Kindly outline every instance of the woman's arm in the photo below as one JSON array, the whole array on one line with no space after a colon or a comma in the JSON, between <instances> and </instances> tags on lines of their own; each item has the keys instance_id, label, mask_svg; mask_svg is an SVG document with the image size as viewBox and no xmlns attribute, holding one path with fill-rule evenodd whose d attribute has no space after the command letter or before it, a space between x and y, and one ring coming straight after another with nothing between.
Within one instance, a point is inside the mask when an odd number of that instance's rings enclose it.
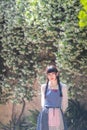
<instances>
[{"instance_id":1,"label":"woman's arm","mask_svg":"<svg viewBox=\"0 0 87 130\"><path fill-rule=\"evenodd\" d=\"M41 103L42 109L44 107L45 99L45 90L46 84L43 84L41 87Z\"/></svg>"},{"instance_id":2,"label":"woman's arm","mask_svg":"<svg viewBox=\"0 0 87 130\"><path fill-rule=\"evenodd\" d=\"M68 89L66 85L63 85L62 88L62 95L63 93L62 102L62 111L65 112L66 112L66 110L68 106Z\"/></svg>"}]
</instances>

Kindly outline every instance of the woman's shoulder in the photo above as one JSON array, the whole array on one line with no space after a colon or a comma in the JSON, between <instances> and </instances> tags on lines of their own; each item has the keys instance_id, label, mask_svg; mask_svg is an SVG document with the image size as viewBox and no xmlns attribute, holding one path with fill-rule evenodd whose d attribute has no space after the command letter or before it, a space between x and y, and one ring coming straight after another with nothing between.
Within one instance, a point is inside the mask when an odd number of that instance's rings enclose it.
<instances>
[{"instance_id":1,"label":"woman's shoulder","mask_svg":"<svg viewBox=\"0 0 87 130\"><path fill-rule=\"evenodd\" d=\"M64 83L60 83L61 85L63 94L67 93L68 92L68 88L66 84Z\"/></svg>"},{"instance_id":2,"label":"woman's shoulder","mask_svg":"<svg viewBox=\"0 0 87 130\"><path fill-rule=\"evenodd\" d=\"M68 86L65 84L66 83L60 82L60 84L62 88L66 88Z\"/></svg>"},{"instance_id":3,"label":"woman's shoulder","mask_svg":"<svg viewBox=\"0 0 87 130\"><path fill-rule=\"evenodd\" d=\"M62 91L66 91L68 88L66 84L61 82L60 84L62 89Z\"/></svg>"},{"instance_id":4,"label":"woman's shoulder","mask_svg":"<svg viewBox=\"0 0 87 130\"><path fill-rule=\"evenodd\" d=\"M45 90L46 86L46 84L42 84L41 86L41 90Z\"/></svg>"}]
</instances>

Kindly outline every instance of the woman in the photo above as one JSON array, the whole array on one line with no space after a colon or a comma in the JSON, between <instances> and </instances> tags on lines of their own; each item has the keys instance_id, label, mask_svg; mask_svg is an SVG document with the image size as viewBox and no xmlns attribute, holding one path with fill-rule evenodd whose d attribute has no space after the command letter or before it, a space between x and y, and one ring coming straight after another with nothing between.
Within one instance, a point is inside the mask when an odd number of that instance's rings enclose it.
<instances>
[{"instance_id":1,"label":"woman","mask_svg":"<svg viewBox=\"0 0 87 130\"><path fill-rule=\"evenodd\" d=\"M41 88L41 100L42 110L39 115L37 125L37 130L67 130L66 124L64 118L64 114L67 108L68 104L67 88L65 84L61 83L59 80L59 73L56 67L54 66L49 66L47 69L46 74L47 72L47 83L42 85Z\"/></svg>"}]
</instances>

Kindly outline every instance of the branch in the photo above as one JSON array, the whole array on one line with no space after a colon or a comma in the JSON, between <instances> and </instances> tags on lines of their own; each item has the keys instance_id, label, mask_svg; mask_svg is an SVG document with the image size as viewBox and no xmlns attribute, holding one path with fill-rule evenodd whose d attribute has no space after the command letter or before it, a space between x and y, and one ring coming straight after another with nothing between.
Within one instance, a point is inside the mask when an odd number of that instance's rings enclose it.
<instances>
[{"instance_id":1,"label":"branch","mask_svg":"<svg viewBox=\"0 0 87 130\"><path fill-rule=\"evenodd\" d=\"M20 123L19 122L23 114L25 107L26 104L24 98L22 98L23 105L22 108L21 112L18 119L16 123L16 125Z\"/></svg>"}]
</instances>

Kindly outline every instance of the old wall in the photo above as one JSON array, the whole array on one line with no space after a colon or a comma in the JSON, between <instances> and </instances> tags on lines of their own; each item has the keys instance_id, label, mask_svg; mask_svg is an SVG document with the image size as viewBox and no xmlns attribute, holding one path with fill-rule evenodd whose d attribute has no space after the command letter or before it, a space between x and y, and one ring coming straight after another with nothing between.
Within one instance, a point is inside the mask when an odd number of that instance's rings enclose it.
<instances>
[{"instance_id":1,"label":"old wall","mask_svg":"<svg viewBox=\"0 0 87 130\"><path fill-rule=\"evenodd\" d=\"M11 119L12 113L12 103L10 102L6 103L8 104L0 105L0 122L6 123ZM35 110L36 109L40 110L41 107L40 102L40 96L36 97L35 97L32 102L30 102L26 101L26 105L24 113L24 115L28 115L29 114L29 110L31 109ZM15 113L18 114L22 111L21 110L23 104L19 105L21 104L17 104L16 106Z\"/></svg>"},{"instance_id":2,"label":"old wall","mask_svg":"<svg viewBox=\"0 0 87 130\"><path fill-rule=\"evenodd\" d=\"M6 103L8 104L0 105L0 122L6 123L11 119L12 113L12 103L10 102ZM40 108L40 98L39 97L35 97L32 102L30 102L26 101L25 112L24 110L24 115L28 115L29 114L29 110L32 109L34 110L37 109L39 110ZM16 106L15 113L18 114L21 112L22 104L17 104Z\"/></svg>"},{"instance_id":3,"label":"old wall","mask_svg":"<svg viewBox=\"0 0 87 130\"><path fill-rule=\"evenodd\" d=\"M36 79L33 86L33 89L37 91L37 97L34 97L32 101L31 102L27 101L26 102L25 110L23 114L26 115L30 114L29 113L29 110L32 110L30 109L35 110L35 109L40 110L41 109L41 105L39 104L41 104L40 100L41 102L40 97L40 86L37 81ZM8 123L11 119L12 113L13 104L9 101L8 103L1 105L0 103L0 122L3 122L4 124ZM17 104L15 107L14 113L18 115L20 114L22 107L23 104Z\"/></svg>"}]
</instances>

